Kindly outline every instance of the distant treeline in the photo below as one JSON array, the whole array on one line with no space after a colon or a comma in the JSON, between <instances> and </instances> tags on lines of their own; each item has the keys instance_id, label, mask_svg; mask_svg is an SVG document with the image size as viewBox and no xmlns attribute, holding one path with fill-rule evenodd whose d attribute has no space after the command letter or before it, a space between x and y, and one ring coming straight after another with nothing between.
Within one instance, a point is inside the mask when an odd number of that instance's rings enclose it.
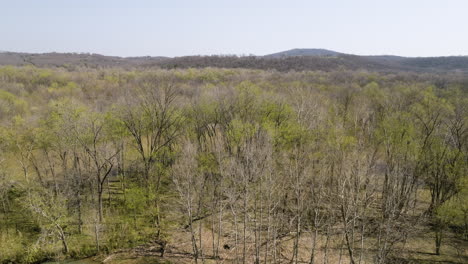
<instances>
[{"instance_id":1,"label":"distant treeline","mask_svg":"<svg viewBox=\"0 0 468 264\"><path fill-rule=\"evenodd\" d=\"M284 72L291 71L310 71L363 70L381 72L398 72L405 71L435 73L458 72L468 72L468 57L464 56L440 57L414 58L391 56L361 56L341 54L330 56L280 56L276 57L264 56L187 56L171 58L165 57L130 57L126 58L100 55L96 54L58 53L34 54L5 52L0 54L0 65L9 65L20 66L31 65L39 67L64 67L70 70L77 70L81 68L114 68L137 69L160 68L170 69L185 68L204 68L208 67L223 68L243 68L267 70L275 70Z\"/></svg>"}]
</instances>

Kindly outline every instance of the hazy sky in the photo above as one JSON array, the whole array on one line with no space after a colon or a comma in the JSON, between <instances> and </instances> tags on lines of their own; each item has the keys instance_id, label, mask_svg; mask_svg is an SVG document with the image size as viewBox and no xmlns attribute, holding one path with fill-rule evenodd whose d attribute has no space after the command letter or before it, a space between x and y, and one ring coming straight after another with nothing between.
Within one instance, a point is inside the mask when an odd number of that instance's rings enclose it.
<instances>
[{"instance_id":1,"label":"hazy sky","mask_svg":"<svg viewBox=\"0 0 468 264\"><path fill-rule=\"evenodd\" d=\"M176 56L200 54L250 54L261 55L294 48L324 48L352 54L390 54L408 56L427 56L468 55L468 0L282 0L184 0L126 0L0 0L0 50L30 52L88 52L124 56Z\"/></svg>"}]
</instances>

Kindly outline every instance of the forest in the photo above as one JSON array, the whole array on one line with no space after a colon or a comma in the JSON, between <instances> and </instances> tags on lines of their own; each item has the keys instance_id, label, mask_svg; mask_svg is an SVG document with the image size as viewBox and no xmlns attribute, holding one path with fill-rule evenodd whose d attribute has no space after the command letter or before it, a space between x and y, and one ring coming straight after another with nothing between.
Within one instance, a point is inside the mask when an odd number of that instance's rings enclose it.
<instances>
[{"instance_id":1,"label":"forest","mask_svg":"<svg viewBox=\"0 0 468 264\"><path fill-rule=\"evenodd\" d=\"M98 263L292 263L326 264L403 263L468 263L468 75L455 72L445 73L375 72L365 70L335 69L330 71L208 68L180 68L170 65L165 68L128 69L118 68L0 66L0 263L39 263L69 259L91 258Z\"/></svg>"}]
</instances>

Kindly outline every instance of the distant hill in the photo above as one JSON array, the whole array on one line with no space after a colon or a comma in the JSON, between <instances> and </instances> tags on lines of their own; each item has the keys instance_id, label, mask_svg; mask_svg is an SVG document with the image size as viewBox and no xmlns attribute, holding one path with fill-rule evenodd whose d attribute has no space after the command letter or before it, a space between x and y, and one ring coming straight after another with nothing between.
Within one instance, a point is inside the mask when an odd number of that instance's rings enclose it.
<instances>
[{"instance_id":1,"label":"distant hill","mask_svg":"<svg viewBox=\"0 0 468 264\"><path fill-rule=\"evenodd\" d=\"M0 52L0 65L8 65L19 66L32 65L40 67L52 67L77 66L94 68L103 67L138 67L158 62L168 58L166 57L128 57L126 58L114 56L106 56L98 54L82 53L44 53L40 54L28 53Z\"/></svg>"},{"instance_id":2,"label":"distant hill","mask_svg":"<svg viewBox=\"0 0 468 264\"><path fill-rule=\"evenodd\" d=\"M294 49L263 56L186 56L170 58L166 57L128 57L106 56L97 54L81 53L46 53L40 54L5 52L0 52L0 65L24 66L29 65L40 67L64 67L70 69L78 67L95 68L151 68L155 67L168 69L216 67L221 68L242 68L285 71L304 71L308 70L317 71L333 71L339 69L390 72L408 71L415 72L438 72L442 73L449 72L457 72L468 73L468 56L433 57L415 58L386 55L380 56L363 56L351 55L323 49Z\"/></svg>"},{"instance_id":3,"label":"distant hill","mask_svg":"<svg viewBox=\"0 0 468 264\"><path fill-rule=\"evenodd\" d=\"M231 68L246 68L268 70L288 71L292 70L299 71L332 71L340 69L353 70L362 70L384 72L398 72L402 71L415 72L441 73L452 72L459 72L468 73L468 57L444 57L422 58L411 58L392 56L361 56L340 54L335 56L282 56L278 57L250 56L245 57L229 56L192 56L178 57L158 62L155 66L171 69L178 68L201 68L208 67Z\"/></svg>"},{"instance_id":4,"label":"distant hill","mask_svg":"<svg viewBox=\"0 0 468 264\"><path fill-rule=\"evenodd\" d=\"M342 55L344 54L338 52L325 49L293 49L285 51L284 51L267 55L263 57L276 58L286 57L303 56L335 56Z\"/></svg>"}]
</instances>

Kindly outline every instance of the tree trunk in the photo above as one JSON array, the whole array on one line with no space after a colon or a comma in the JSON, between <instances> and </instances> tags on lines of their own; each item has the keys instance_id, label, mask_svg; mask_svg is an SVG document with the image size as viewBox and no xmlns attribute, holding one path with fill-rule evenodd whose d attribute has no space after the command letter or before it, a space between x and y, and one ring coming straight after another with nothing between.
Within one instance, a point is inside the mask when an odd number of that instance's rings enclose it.
<instances>
[{"instance_id":1,"label":"tree trunk","mask_svg":"<svg viewBox=\"0 0 468 264\"><path fill-rule=\"evenodd\" d=\"M323 260L323 264L327 264L328 262L328 249L330 237L330 227L331 226L327 225L326 234L326 239L324 251Z\"/></svg>"},{"instance_id":2,"label":"tree trunk","mask_svg":"<svg viewBox=\"0 0 468 264\"><path fill-rule=\"evenodd\" d=\"M82 234L82 228L83 224L82 215L82 202L80 194L78 192L77 196L78 202L77 207L78 205L77 211L78 209L78 233L81 234Z\"/></svg>"},{"instance_id":3,"label":"tree trunk","mask_svg":"<svg viewBox=\"0 0 468 264\"><path fill-rule=\"evenodd\" d=\"M443 232L441 228L439 227L438 226L435 232L435 253L436 255L440 255L441 253L442 235Z\"/></svg>"},{"instance_id":4,"label":"tree trunk","mask_svg":"<svg viewBox=\"0 0 468 264\"><path fill-rule=\"evenodd\" d=\"M243 250L242 263L245 264L246 262L246 251L247 247L246 243L247 237L246 238L247 224L247 187L245 184L244 188L243 207Z\"/></svg>"},{"instance_id":5,"label":"tree trunk","mask_svg":"<svg viewBox=\"0 0 468 264\"><path fill-rule=\"evenodd\" d=\"M66 237L64 231L60 225L58 224L56 224L56 226L58 230L61 242L62 242L63 248L63 252L64 254L68 254L69 252L68 243L67 245Z\"/></svg>"},{"instance_id":6,"label":"tree trunk","mask_svg":"<svg viewBox=\"0 0 468 264\"><path fill-rule=\"evenodd\" d=\"M361 247L360 252L359 259L358 263L361 264L362 262L362 260L364 252L364 242L365 236L364 232L365 228L364 222L361 227Z\"/></svg>"},{"instance_id":7,"label":"tree trunk","mask_svg":"<svg viewBox=\"0 0 468 264\"><path fill-rule=\"evenodd\" d=\"M99 223L97 222L96 221L94 230L95 232L95 241L97 253L101 252L100 251L99 235Z\"/></svg>"},{"instance_id":8,"label":"tree trunk","mask_svg":"<svg viewBox=\"0 0 468 264\"><path fill-rule=\"evenodd\" d=\"M312 239L311 254L310 260L309 262L310 264L314 264L315 257L315 253L317 241L318 230L316 226L315 225Z\"/></svg>"},{"instance_id":9,"label":"tree trunk","mask_svg":"<svg viewBox=\"0 0 468 264\"><path fill-rule=\"evenodd\" d=\"M98 211L99 223L102 223L103 219L103 202L102 197L103 193L102 186L103 185L99 184L98 191Z\"/></svg>"},{"instance_id":10,"label":"tree trunk","mask_svg":"<svg viewBox=\"0 0 468 264\"><path fill-rule=\"evenodd\" d=\"M235 258L237 264L238 262L238 254L239 256L238 247L238 239L239 229L238 225L237 214L236 214L234 209L232 205L230 205L231 211L233 215L234 219L235 231L235 246L234 244L235 252Z\"/></svg>"}]
</instances>

